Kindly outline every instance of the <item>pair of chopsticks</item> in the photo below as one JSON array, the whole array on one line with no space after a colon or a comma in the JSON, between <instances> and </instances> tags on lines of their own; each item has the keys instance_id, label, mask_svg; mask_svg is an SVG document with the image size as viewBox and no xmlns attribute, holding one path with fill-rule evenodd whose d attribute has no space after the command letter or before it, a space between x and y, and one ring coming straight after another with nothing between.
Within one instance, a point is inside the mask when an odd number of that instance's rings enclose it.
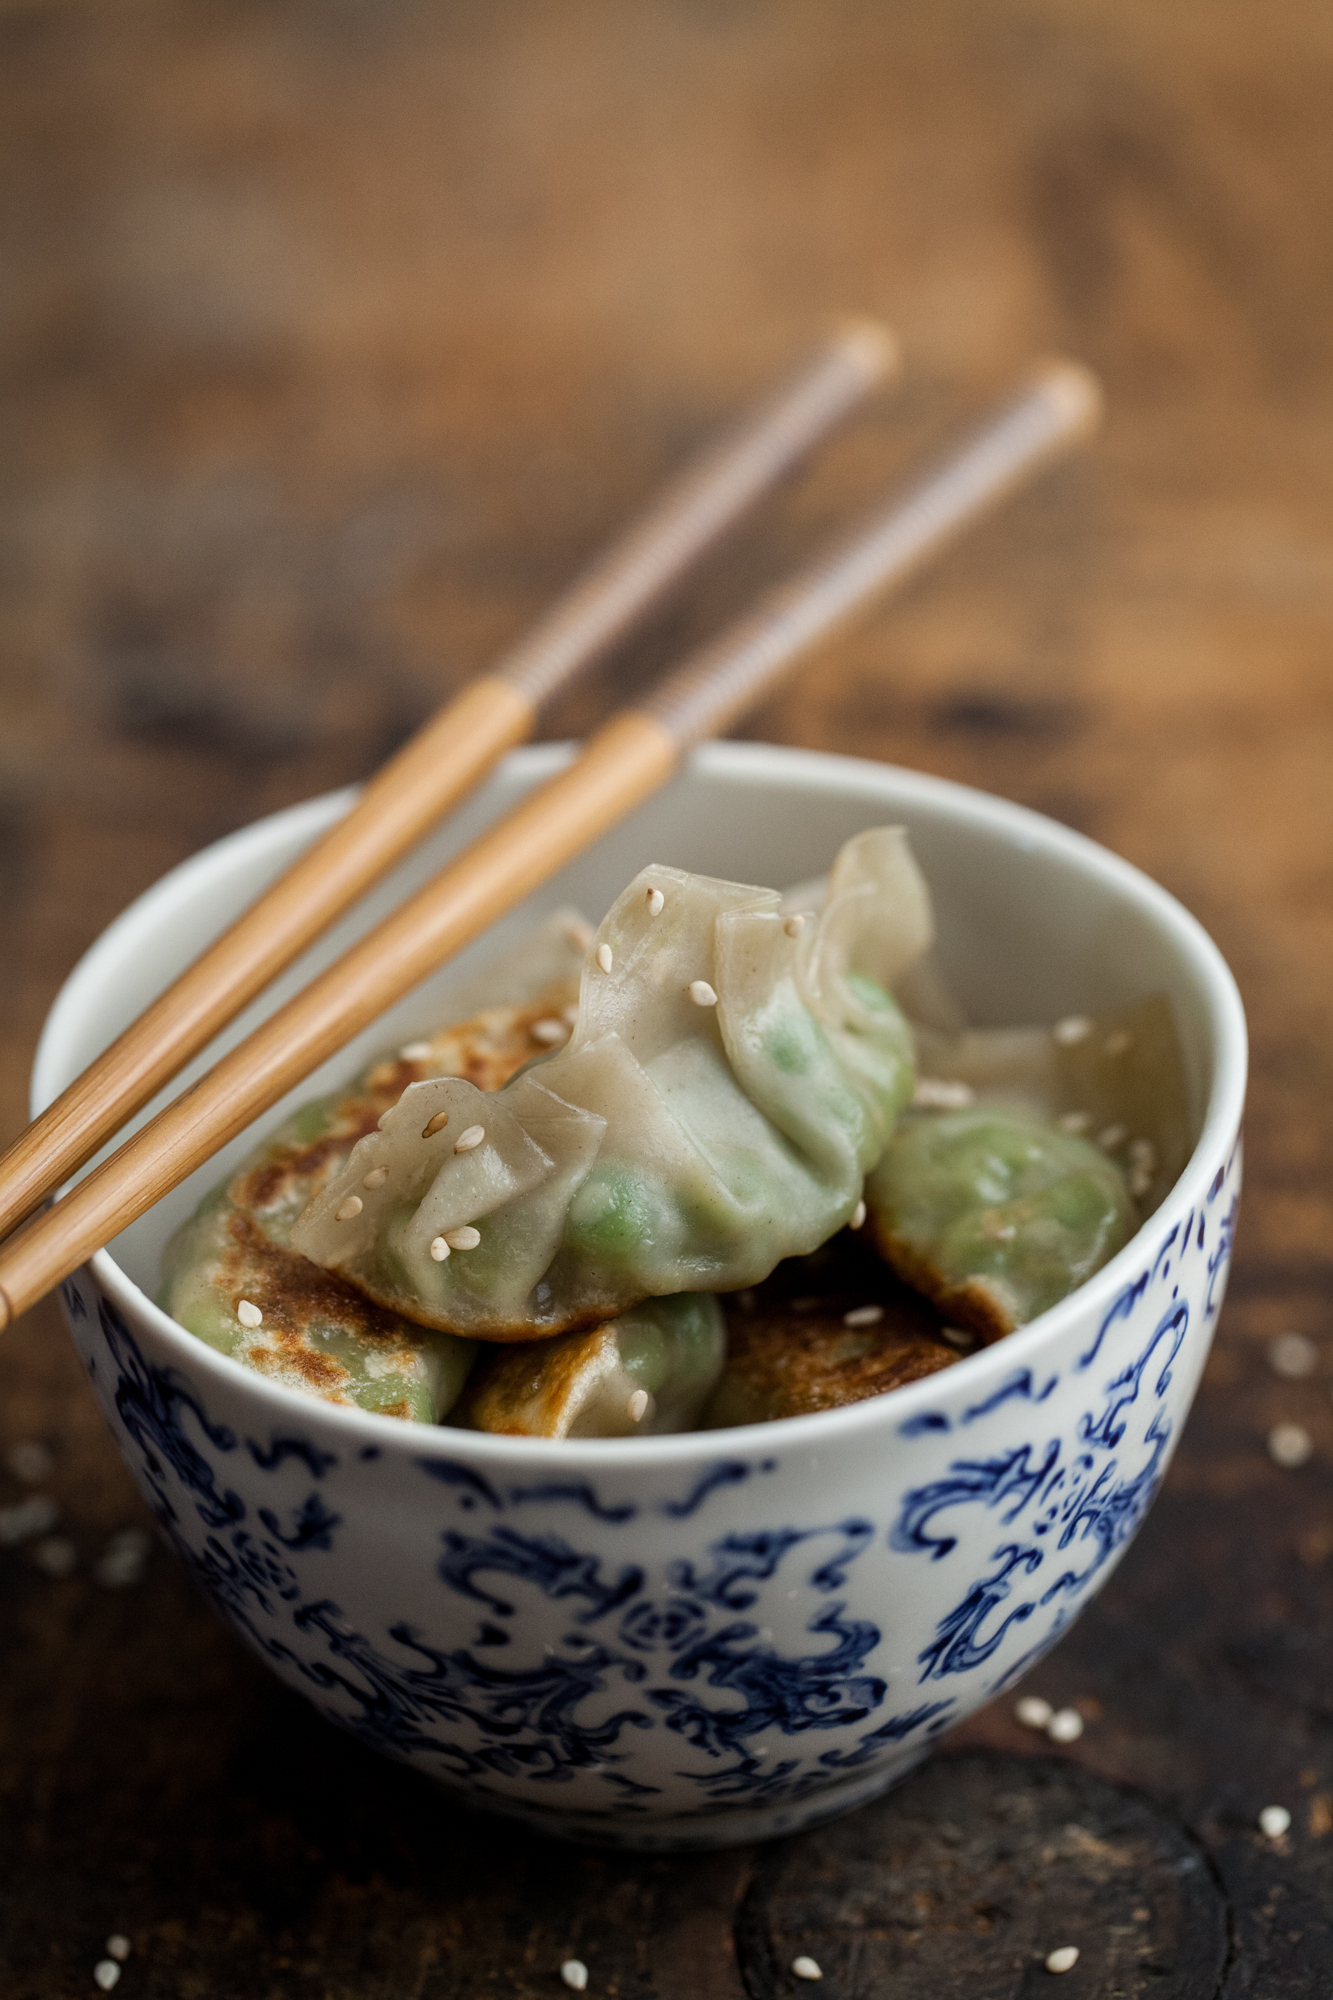
<instances>
[{"instance_id":1,"label":"pair of chopsticks","mask_svg":"<svg viewBox=\"0 0 1333 2000\"><path fill-rule=\"evenodd\" d=\"M1019 392L960 445L661 680L644 700L620 712L591 737L571 765L519 804L226 1055L50 1209L0 1246L0 1329L118 1233L386 1009L664 784L692 746L727 729L812 647L1094 427L1102 401L1095 379L1075 362L1041 365ZM855 323L673 483L504 660L442 709L368 785L351 812L283 875L0 1156L0 1234L12 1229L71 1174L533 727L539 705L626 632L715 538L898 364L896 343L882 328Z\"/></svg>"}]
</instances>

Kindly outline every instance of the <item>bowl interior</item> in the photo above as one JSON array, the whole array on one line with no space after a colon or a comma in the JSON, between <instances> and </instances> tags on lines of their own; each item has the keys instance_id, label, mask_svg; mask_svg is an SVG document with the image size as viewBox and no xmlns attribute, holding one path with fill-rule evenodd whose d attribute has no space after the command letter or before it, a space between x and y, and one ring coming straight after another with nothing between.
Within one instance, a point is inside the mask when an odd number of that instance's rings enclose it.
<instances>
[{"instance_id":1,"label":"bowl interior","mask_svg":"<svg viewBox=\"0 0 1333 2000\"><path fill-rule=\"evenodd\" d=\"M778 888L824 871L843 839L871 824L905 824L934 894L942 968L975 1025L1015 1024L1108 1010L1161 989L1171 997L1185 1050L1196 1144L1212 1118L1238 1115L1244 1067L1243 1022L1231 977L1204 933L1166 893L1092 842L1030 812L966 788L880 764L760 745L714 744L701 749L678 778L447 968L421 985L262 1119L117 1238L109 1250L126 1275L152 1298L162 1246L174 1228L287 1107L349 1076L372 1051L406 1039L447 1015L449 990L546 910L573 903L595 921L636 870L652 861ZM97 942L72 974L48 1020L33 1073L33 1111L46 1105L283 866L346 808L350 793L318 799L245 829L189 860L140 898ZM553 744L515 753L471 802L307 954L184 1074L192 1078L492 820L565 761L569 750ZM1219 1085L1229 1082L1234 1108L1219 1101Z\"/></svg>"}]
</instances>

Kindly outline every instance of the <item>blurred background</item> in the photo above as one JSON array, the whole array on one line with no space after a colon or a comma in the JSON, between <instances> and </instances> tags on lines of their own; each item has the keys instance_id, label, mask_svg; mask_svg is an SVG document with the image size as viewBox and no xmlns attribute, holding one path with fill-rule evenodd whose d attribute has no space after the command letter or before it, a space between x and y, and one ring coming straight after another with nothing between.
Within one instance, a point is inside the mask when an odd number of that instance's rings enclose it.
<instances>
[{"instance_id":1,"label":"blurred background","mask_svg":"<svg viewBox=\"0 0 1333 2000\"><path fill-rule=\"evenodd\" d=\"M1285 1328L1320 1336L1332 1287L1333 782L1333 12L1324 0L255 0L0 0L0 914L0 1126L18 1130L38 1025L72 961L131 898L184 855L260 813L367 774L447 692L494 657L671 466L849 310L884 316L903 336L906 375L729 545L673 609L549 716L547 734L575 733L1003 388L1036 352L1068 350L1102 372L1110 413L1102 439L817 660L751 723L751 735L900 761L1008 794L1081 827L1164 880L1211 928L1240 976L1256 1037L1247 1213L1225 1336L1168 1492L1121 1579L1056 1660L1076 1695L1128 1613L1170 1621L1181 1586L1150 1566L1162 1513L1191 1508L1202 1552L1226 1509L1270 1524L1177 1682L1151 1681L1156 1752L1106 1734L1086 1754L1207 1814L1281 1770L1316 1797L1329 1751L1331 1405L1321 1382L1294 1390L1265 1369L1263 1342ZM109 1603L81 1609L76 1580L27 1596L13 1572L12 1741L87 1617L112 1683L81 1667L10 1775L26 1824L71 1841L79 1787L107 1781L87 1709L124 1718L213 1689L227 1744L281 1698L174 1582L165 1650L127 1657ZM107 1524L135 1507L48 1307L15 1337L5 1437L44 1436L81 1452L70 1521ZM1307 1473L1276 1472L1262 1450L1266 1426L1297 1413L1316 1441ZM1210 1778L1208 1730L1250 1775ZM49 1776L76 1743L83 1780ZM33 1907L59 1908L52 1875Z\"/></svg>"}]
</instances>

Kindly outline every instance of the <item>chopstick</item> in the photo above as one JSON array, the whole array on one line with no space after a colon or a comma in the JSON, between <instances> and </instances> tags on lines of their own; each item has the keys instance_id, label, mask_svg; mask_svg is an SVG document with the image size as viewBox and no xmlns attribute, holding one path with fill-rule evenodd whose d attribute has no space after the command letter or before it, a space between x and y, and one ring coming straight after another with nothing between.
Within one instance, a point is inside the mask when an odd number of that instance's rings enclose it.
<instances>
[{"instance_id":1,"label":"chopstick","mask_svg":"<svg viewBox=\"0 0 1333 2000\"><path fill-rule=\"evenodd\" d=\"M898 346L892 334L871 320L853 320L676 477L500 661L437 712L367 785L347 815L298 859L0 1155L0 1238L82 1165L266 985L482 779L503 753L530 734L540 705L617 641L714 541L873 388L898 370Z\"/></svg>"},{"instance_id":2,"label":"chopstick","mask_svg":"<svg viewBox=\"0 0 1333 2000\"><path fill-rule=\"evenodd\" d=\"M826 637L875 595L910 575L954 535L1096 426L1101 401L1096 379L1076 363L1046 363L1022 391L935 468L927 471L788 582L760 597L754 608L657 685L646 701L618 713L594 735L571 764L476 839L410 898L247 1037L56 1204L0 1248L0 1329L142 1213L360 1030L666 782L689 747L728 726L819 640Z\"/></svg>"}]
</instances>

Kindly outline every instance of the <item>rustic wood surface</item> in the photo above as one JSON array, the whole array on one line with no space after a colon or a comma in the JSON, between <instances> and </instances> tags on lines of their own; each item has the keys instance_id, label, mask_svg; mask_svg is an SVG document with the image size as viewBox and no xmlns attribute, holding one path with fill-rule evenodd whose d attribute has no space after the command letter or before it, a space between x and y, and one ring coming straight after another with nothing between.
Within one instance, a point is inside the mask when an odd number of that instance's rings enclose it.
<instances>
[{"instance_id":1,"label":"rustic wood surface","mask_svg":"<svg viewBox=\"0 0 1333 2000\"><path fill-rule=\"evenodd\" d=\"M1032 1682L1089 1719L1068 1752L1021 1732L1007 1702L973 1720L936 1764L857 1818L770 1850L651 1862L578 1853L446 1812L429 1786L358 1751L276 1686L156 1553L138 1588L103 1589L91 1569L110 1532L143 1516L49 1305L6 1338L0 1443L43 1439L79 1569L54 1581L26 1548L0 1549L0 1990L11 2000L83 1994L109 1931L131 1936L125 2000L360 2000L556 1994L561 1957L584 1957L594 1994L722 1999L796 1991L784 1967L802 1943L827 1960L829 1996L1045 1993L1042 1952L1078 1942L1070 1995L1314 1997L1333 1982L1333 1229L1333 853L1329 844L1333 724L1333 18L1318 0L703 0L275 0L3 0L0 5L3 639L0 655L0 1120L17 1130L39 1021L74 959L129 898L197 846L264 811L365 773L452 687L491 658L668 465L843 309L885 314L904 334L908 382L757 521L672 615L550 718L551 734L583 730L616 684L635 686L1043 348L1076 351L1104 371L1112 415L1103 442L814 666L754 723L754 736L881 756L991 787L1077 824L1156 874L1206 921L1240 976L1255 1036L1245 1217L1220 1339L1168 1485L1122 1569ZM1285 1382L1267 1364L1269 1338L1291 1328L1320 1343L1317 1375ZM1298 1472L1269 1461L1268 1428L1305 1423L1316 1451ZM1292 1809L1290 1834L1265 1840L1255 1815L1274 1801Z\"/></svg>"}]
</instances>

